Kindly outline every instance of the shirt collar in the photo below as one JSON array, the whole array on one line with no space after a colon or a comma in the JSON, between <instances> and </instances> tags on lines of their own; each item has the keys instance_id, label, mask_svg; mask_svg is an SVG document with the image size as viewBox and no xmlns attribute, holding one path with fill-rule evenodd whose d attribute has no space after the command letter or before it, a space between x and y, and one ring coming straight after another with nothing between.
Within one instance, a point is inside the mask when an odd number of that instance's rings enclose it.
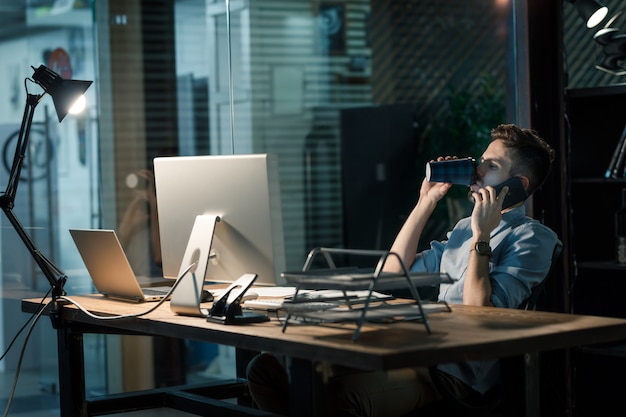
<instances>
[{"instance_id":1,"label":"shirt collar","mask_svg":"<svg viewBox=\"0 0 626 417\"><path fill-rule=\"evenodd\" d=\"M515 225L519 224L522 219L526 216L526 208L524 203L520 206L512 209L504 213L503 213L501 222L493 231L491 234L491 238L497 234L502 230L509 228L515 227Z\"/></svg>"}]
</instances>

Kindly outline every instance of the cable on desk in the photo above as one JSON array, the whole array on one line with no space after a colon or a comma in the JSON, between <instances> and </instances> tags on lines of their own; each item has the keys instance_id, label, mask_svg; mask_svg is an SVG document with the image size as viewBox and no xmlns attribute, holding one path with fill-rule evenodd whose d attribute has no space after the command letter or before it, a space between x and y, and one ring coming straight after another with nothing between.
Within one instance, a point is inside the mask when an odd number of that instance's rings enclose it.
<instances>
[{"instance_id":1,"label":"cable on desk","mask_svg":"<svg viewBox=\"0 0 626 417\"><path fill-rule=\"evenodd\" d=\"M31 320L35 317L38 312L44 308L44 302L46 298L50 295L52 289L50 288L46 294L43 297L38 308L36 313L30 316L24 324L17 332L7 347L4 353L0 357L0 361L2 361L8 353L19 336L26 327Z\"/></svg>"},{"instance_id":2,"label":"cable on desk","mask_svg":"<svg viewBox=\"0 0 626 417\"><path fill-rule=\"evenodd\" d=\"M29 328L22 346L19 357L13 382L9 396L7 400L7 404L3 416L7 417L10 409L16 388L19 376L24 355L29 339L36 324L43 314L47 307L51 305L54 301L50 301L44 308L39 309L35 315L31 316L27 322L34 318L34 319ZM43 299L42 304L43 306Z\"/></svg>"},{"instance_id":3,"label":"cable on desk","mask_svg":"<svg viewBox=\"0 0 626 417\"><path fill-rule=\"evenodd\" d=\"M198 262L194 262L187 267L177 278L175 282L165 296L146 311L134 314L111 316L104 316L93 314L70 297L66 296L62 296L58 298L68 302L76 306L81 311L90 317L100 320L116 320L130 318L140 317L154 311L166 301L167 301L173 292L179 284L184 276L197 265ZM192 276L196 274L193 272Z\"/></svg>"}]
</instances>

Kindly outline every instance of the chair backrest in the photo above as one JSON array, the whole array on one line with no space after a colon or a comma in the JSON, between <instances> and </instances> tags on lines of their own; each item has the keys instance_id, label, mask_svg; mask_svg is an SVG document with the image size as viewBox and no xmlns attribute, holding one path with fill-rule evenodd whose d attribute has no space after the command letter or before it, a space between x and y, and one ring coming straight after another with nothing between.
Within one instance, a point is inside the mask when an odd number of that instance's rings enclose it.
<instances>
[{"instance_id":1,"label":"chair backrest","mask_svg":"<svg viewBox=\"0 0 626 417\"><path fill-rule=\"evenodd\" d=\"M549 277L551 276L560 257L563 249L563 244L558 238L553 250L550 269L543 280L532 288L530 296L518 307L519 309L534 310L536 307L538 300L540 296L545 290L545 284Z\"/></svg>"}]
</instances>

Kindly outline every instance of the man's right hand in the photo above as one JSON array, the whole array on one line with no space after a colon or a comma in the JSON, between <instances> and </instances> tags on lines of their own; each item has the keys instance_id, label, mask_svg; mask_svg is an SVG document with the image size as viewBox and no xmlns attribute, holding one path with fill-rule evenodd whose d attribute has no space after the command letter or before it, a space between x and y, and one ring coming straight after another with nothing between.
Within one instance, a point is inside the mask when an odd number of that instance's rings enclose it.
<instances>
[{"instance_id":1,"label":"man's right hand","mask_svg":"<svg viewBox=\"0 0 626 417\"><path fill-rule=\"evenodd\" d=\"M432 203L435 204L443 198L448 192L452 185L451 183L430 182L425 178L422 183L420 191L420 199L425 198L431 200Z\"/></svg>"},{"instance_id":2,"label":"man's right hand","mask_svg":"<svg viewBox=\"0 0 626 417\"><path fill-rule=\"evenodd\" d=\"M451 183L431 182L424 178L420 191L420 198L425 198L429 199L432 204L435 204L443 198L448 192L452 185ZM441 157L441 156L436 159L436 161L440 161L456 159L458 158L455 156L451 156Z\"/></svg>"}]
</instances>

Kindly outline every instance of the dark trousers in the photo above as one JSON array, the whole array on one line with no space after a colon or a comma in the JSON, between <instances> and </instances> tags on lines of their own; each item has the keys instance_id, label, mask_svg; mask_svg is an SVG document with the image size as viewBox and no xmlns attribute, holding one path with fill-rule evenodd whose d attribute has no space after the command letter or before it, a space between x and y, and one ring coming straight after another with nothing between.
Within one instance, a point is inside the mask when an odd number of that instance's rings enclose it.
<instances>
[{"instance_id":1,"label":"dark trousers","mask_svg":"<svg viewBox=\"0 0 626 417\"><path fill-rule=\"evenodd\" d=\"M382 372L366 372L333 367L333 375L328 379L331 411L333 417L382 417L405 416L418 408L441 399L426 368L405 368ZM251 360L248 366L247 375L251 397L260 409L283 415L289 415L289 379L283 363L272 354L262 353ZM467 394L472 390L455 378L446 375L461 397Z\"/></svg>"}]
</instances>

